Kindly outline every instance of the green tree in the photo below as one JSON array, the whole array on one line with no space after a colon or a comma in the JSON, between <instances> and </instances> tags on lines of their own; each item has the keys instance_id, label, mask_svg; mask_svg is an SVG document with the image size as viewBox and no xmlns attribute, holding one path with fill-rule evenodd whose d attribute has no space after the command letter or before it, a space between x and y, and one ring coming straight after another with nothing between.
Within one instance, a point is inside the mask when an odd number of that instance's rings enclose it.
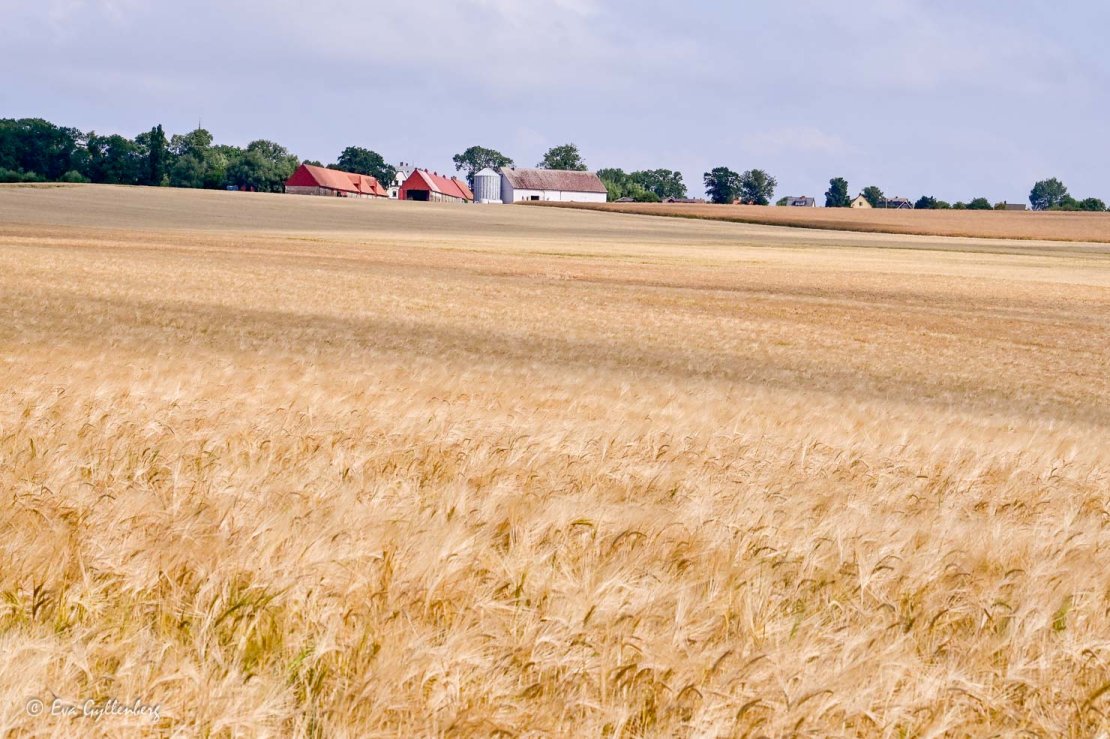
<instances>
[{"instance_id":1,"label":"green tree","mask_svg":"<svg viewBox=\"0 0 1110 739\"><path fill-rule=\"evenodd\" d=\"M1079 210L1084 211L1099 212L1108 210L1107 209L1105 202L1100 199L1091 197L1080 201L1079 206Z\"/></svg>"},{"instance_id":2,"label":"green tree","mask_svg":"<svg viewBox=\"0 0 1110 739\"><path fill-rule=\"evenodd\" d=\"M826 202L826 207L835 208L845 208L850 206L851 200L849 193L847 180L840 177L830 179L830 185L829 190L825 192Z\"/></svg>"},{"instance_id":3,"label":"green tree","mask_svg":"<svg viewBox=\"0 0 1110 739\"><path fill-rule=\"evenodd\" d=\"M512 159L495 150L477 146L471 146L463 152L454 156L453 161L457 171L465 171L467 181L470 187L474 188L474 178L477 173L487 168L495 169L503 167L511 167L515 165Z\"/></svg>"},{"instance_id":4,"label":"green tree","mask_svg":"<svg viewBox=\"0 0 1110 739\"><path fill-rule=\"evenodd\" d=\"M967 205L967 210L992 210L993 207L988 199L984 197L979 197L970 201Z\"/></svg>"},{"instance_id":5,"label":"green tree","mask_svg":"<svg viewBox=\"0 0 1110 739\"><path fill-rule=\"evenodd\" d=\"M1060 211L1068 211L1072 212L1080 210L1080 201L1069 194L1065 194L1059 201L1047 210Z\"/></svg>"},{"instance_id":6,"label":"green tree","mask_svg":"<svg viewBox=\"0 0 1110 739\"><path fill-rule=\"evenodd\" d=\"M627 197L632 197L628 193L630 184L633 184L630 176L623 170L619 168L604 168L598 170L597 174L599 178L606 187L607 191L607 200L611 202Z\"/></svg>"},{"instance_id":7,"label":"green tree","mask_svg":"<svg viewBox=\"0 0 1110 739\"><path fill-rule=\"evenodd\" d=\"M952 209L953 206L948 202L943 200L936 200L936 209L941 210L947 210Z\"/></svg>"},{"instance_id":8,"label":"green tree","mask_svg":"<svg viewBox=\"0 0 1110 739\"><path fill-rule=\"evenodd\" d=\"M203 188L212 184L216 178L208 170L217 163L212 156L213 137L207 130L199 128L187 134L172 136L169 146L172 163L168 166L169 182L172 187L195 188Z\"/></svg>"},{"instance_id":9,"label":"green tree","mask_svg":"<svg viewBox=\"0 0 1110 739\"><path fill-rule=\"evenodd\" d=\"M766 172L758 169L754 169L744 172L740 177L740 186L739 195L741 202L745 204L765 206L769 204L777 186L777 180Z\"/></svg>"},{"instance_id":10,"label":"green tree","mask_svg":"<svg viewBox=\"0 0 1110 739\"><path fill-rule=\"evenodd\" d=\"M885 199L885 195L879 187L875 186L869 186L864 189L861 194L873 208L879 208Z\"/></svg>"},{"instance_id":11,"label":"green tree","mask_svg":"<svg viewBox=\"0 0 1110 739\"><path fill-rule=\"evenodd\" d=\"M75 129L60 127L42 119L2 119L0 123L0 168L11 171L31 173L48 180L56 180L68 171L81 167L84 157L79 154L78 144L83 135Z\"/></svg>"},{"instance_id":12,"label":"green tree","mask_svg":"<svg viewBox=\"0 0 1110 739\"><path fill-rule=\"evenodd\" d=\"M162 125L158 124L150 131L147 139L144 143L147 157L147 167L145 184L156 186L162 186L167 181L167 166L168 144Z\"/></svg>"},{"instance_id":13,"label":"green tree","mask_svg":"<svg viewBox=\"0 0 1110 739\"><path fill-rule=\"evenodd\" d=\"M243 189L251 189L261 192L283 192L285 182L296 169L300 160L282 146L267 140L257 140L250 143L237 160L229 164L227 171L227 182Z\"/></svg>"},{"instance_id":14,"label":"green tree","mask_svg":"<svg viewBox=\"0 0 1110 739\"><path fill-rule=\"evenodd\" d=\"M717 167L703 175L706 192L712 202L718 204L731 204L739 197L741 186L741 175L726 167Z\"/></svg>"},{"instance_id":15,"label":"green tree","mask_svg":"<svg viewBox=\"0 0 1110 739\"><path fill-rule=\"evenodd\" d=\"M667 198L686 198L687 190L680 172L667 169L656 169L633 172L630 176L630 180L645 190L655 195L659 200Z\"/></svg>"},{"instance_id":16,"label":"green tree","mask_svg":"<svg viewBox=\"0 0 1110 739\"><path fill-rule=\"evenodd\" d=\"M554 147L547 152L537 166L544 169L578 171L587 171L588 168L582 158L578 148L574 143Z\"/></svg>"},{"instance_id":17,"label":"green tree","mask_svg":"<svg viewBox=\"0 0 1110 739\"><path fill-rule=\"evenodd\" d=\"M1032 189L1029 198L1034 210L1046 210L1059 205L1068 195L1067 188L1056 178L1038 181Z\"/></svg>"},{"instance_id":18,"label":"green tree","mask_svg":"<svg viewBox=\"0 0 1110 739\"><path fill-rule=\"evenodd\" d=\"M924 210L934 210L938 208L938 202L935 197L927 196L923 196L917 200L915 204L915 209Z\"/></svg>"},{"instance_id":19,"label":"green tree","mask_svg":"<svg viewBox=\"0 0 1110 739\"><path fill-rule=\"evenodd\" d=\"M92 181L98 183L132 185L138 184L143 176L144 160L135 142L120 135L100 136L93 132L86 137L87 169L86 176Z\"/></svg>"},{"instance_id":20,"label":"green tree","mask_svg":"<svg viewBox=\"0 0 1110 739\"><path fill-rule=\"evenodd\" d=\"M388 187L393 181L396 175L396 168L388 164L382 156L374 151L359 147L347 147L340 155L336 163L329 168L375 177L383 187Z\"/></svg>"}]
</instances>

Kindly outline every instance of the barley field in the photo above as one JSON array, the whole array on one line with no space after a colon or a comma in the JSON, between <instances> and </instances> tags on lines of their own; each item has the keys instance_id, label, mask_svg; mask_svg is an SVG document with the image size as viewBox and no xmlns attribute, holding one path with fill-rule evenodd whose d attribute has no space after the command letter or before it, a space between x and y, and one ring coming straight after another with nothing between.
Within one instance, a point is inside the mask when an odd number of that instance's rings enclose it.
<instances>
[{"instance_id":1,"label":"barley field","mask_svg":"<svg viewBox=\"0 0 1110 739\"><path fill-rule=\"evenodd\" d=\"M647 215L814 229L833 229L852 232L1024 240L1044 240L1074 242L1110 243L1110 214L1093 212L1020 212L952 210L906 210L774 207L698 204L611 203L601 204L571 203L528 203L534 207L555 207L641 215Z\"/></svg>"},{"instance_id":2,"label":"barley field","mask_svg":"<svg viewBox=\"0 0 1110 739\"><path fill-rule=\"evenodd\" d=\"M720 736L1094 736L1110 728L1110 245L855 234L542 208L459 206L86 186L0 188L0 735L11 736L553 737ZM56 699L156 703L158 716L51 716Z\"/></svg>"}]
</instances>

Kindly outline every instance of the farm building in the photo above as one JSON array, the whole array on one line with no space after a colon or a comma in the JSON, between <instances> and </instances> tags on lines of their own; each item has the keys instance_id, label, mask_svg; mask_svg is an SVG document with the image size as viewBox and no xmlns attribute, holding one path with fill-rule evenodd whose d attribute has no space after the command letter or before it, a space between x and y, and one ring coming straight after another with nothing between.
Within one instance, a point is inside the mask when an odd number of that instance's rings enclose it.
<instances>
[{"instance_id":1,"label":"farm building","mask_svg":"<svg viewBox=\"0 0 1110 739\"><path fill-rule=\"evenodd\" d=\"M357 198L384 198L389 195L375 177L345 172L307 164L302 164L287 181L285 189L288 194Z\"/></svg>"},{"instance_id":2,"label":"farm building","mask_svg":"<svg viewBox=\"0 0 1110 739\"><path fill-rule=\"evenodd\" d=\"M706 200L703 198L683 198L669 197L663 199L662 202L666 204L705 204Z\"/></svg>"},{"instance_id":3,"label":"farm building","mask_svg":"<svg viewBox=\"0 0 1110 739\"><path fill-rule=\"evenodd\" d=\"M879 208L894 209L914 209L914 203L910 199L902 197L895 197L893 198L885 198L880 201Z\"/></svg>"},{"instance_id":4,"label":"farm building","mask_svg":"<svg viewBox=\"0 0 1110 739\"><path fill-rule=\"evenodd\" d=\"M861 209L869 209L873 207L869 201L861 194L852 200L850 204L850 208Z\"/></svg>"},{"instance_id":5,"label":"farm building","mask_svg":"<svg viewBox=\"0 0 1110 739\"><path fill-rule=\"evenodd\" d=\"M388 189L389 197L394 200L399 199L400 190L415 168L414 166L408 163L402 162L396 168L396 174Z\"/></svg>"},{"instance_id":6,"label":"farm building","mask_svg":"<svg viewBox=\"0 0 1110 739\"><path fill-rule=\"evenodd\" d=\"M453 177L449 178L424 169L414 169L399 190L399 199L423 202L470 202L474 200L474 196L465 182Z\"/></svg>"},{"instance_id":7,"label":"farm building","mask_svg":"<svg viewBox=\"0 0 1110 739\"><path fill-rule=\"evenodd\" d=\"M501 175L492 168L485 168L474 175L474 186L475 202L482 204L501 204Z\"/></svg>"},{"instance_id":8,"label":"farm building","mask_svg":"<svg viewBox=\"0 0 1110 739\"><path fill-rule=\"evenodd\" d=\"M1019 203L1017 204L1012 204L1007 202L1003 202L1000 209L1007 211L1013 211L1024 212L1028 210L1028 207L1024 204Z\"/></svg>"},{"instance_id":9,"label":"farm building","mask_svg":"<svg viewBox=\"0 0 1110 739\"><path fill-rule=\"evenodd\" d=\"M591 202L602 203L607 201L608 194L605 186L595 173L591 172L522 168L501 168L501 201L506 204L525 201Z\"/></svg>"},{"instance_id":10,"label":"farm building","mask_svg":"<svg viewBox=\"0 0 1110 739\"><path fill-rule=\"evenodd\" d=\"M808 196L796 197L787 196L784 205L788 207L816 207L816 200L813 198Z\"/></svg>"}]
</instances>

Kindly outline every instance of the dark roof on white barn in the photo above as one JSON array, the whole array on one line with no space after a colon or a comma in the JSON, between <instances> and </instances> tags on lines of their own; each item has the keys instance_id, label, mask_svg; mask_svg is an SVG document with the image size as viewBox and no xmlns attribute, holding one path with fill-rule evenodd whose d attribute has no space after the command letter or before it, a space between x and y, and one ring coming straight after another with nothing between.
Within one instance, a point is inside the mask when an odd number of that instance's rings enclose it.
<instances>
[{"instance_id":1,"label":"dark roof on white barn","mask_svg":"<svg viewBox=\"0 0 1110 739\"><path fill-rule=\"evenodd\" d=\"M504 168L500 171L514 190L528 190L595 193L606 193L607 189L595 173L591 172L556 170L529 168Z\"/></svg>"}]
</instances>

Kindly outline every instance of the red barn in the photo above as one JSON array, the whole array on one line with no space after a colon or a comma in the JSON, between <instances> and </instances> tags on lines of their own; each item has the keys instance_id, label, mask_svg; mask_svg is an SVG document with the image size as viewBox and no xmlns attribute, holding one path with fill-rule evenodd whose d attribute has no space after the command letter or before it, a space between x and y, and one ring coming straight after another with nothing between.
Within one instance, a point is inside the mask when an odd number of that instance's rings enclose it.
<instances>
[{"instance_id":1,"label":"red barn","mask_svg":"<svg viewBox=\"0 0 1110 739\"><path fill-rule=\"evenodd\" d=\"M475 197L465 182L454 177L448 178L426 170L416 169L402 185L399 194L399 200L406 200L428 202L472 202Z\"/></svg>"},{"instance_id":2,"label":"red barn","mask_svg":"<svg viewBox=\"0 0 1110 739\"><path fill-rule=\"evenodd\" d=\"M344 172L306 164L302 164L286 182L286 192L292 194L340 197L367 198L386 198L389 194L374 177L360 174Z\"/></svg>"}]
</instances>

